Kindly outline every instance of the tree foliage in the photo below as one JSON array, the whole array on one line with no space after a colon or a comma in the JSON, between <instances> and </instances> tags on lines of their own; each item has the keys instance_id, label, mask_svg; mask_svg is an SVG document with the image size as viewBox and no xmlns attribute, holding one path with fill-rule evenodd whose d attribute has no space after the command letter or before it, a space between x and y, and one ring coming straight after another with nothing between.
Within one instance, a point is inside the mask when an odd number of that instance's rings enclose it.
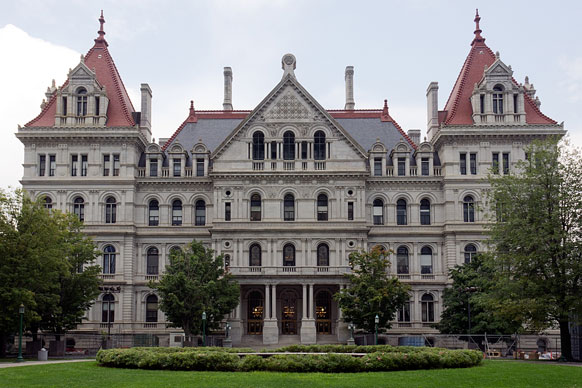
<instances>
[{"instance_id":1,"label":"tree foliage","mask_svg":"<svg viewBox=\"0 0 582 388\"><path fill-rule=\"evenodd\" d=\"M65 214L58 211L45 209L41 198L37 201L32 201L22 190L11 193L0 192L0 303L3 307L4 314L0 317L0 334L3 346L7 337L18 330L19 320L18 308L22 303L25 307L25 327L35 335L40 328L56 333L64 333L81 322L86 311L92 304L98 292L100 267L94 264L98 254L93 243L81 231L82 225L74 215ZM84 272L78 273L79 267L84 267Z\"/></svg>"},{"instance_id":2,"label":"tree foliage","mask_svg":"<svg viewBox=\"0 0 582 388\"><path fill-rule=\"evenodd\" d=\"M490 177L491 189L489 197L489 207L496 210L496 222L492 223L489 231L492 248L491 260L498 275L496 287L491 299L496 309L503 317L524 323L527 327L538 330L559 324L563 356L571 360L571 342L568 324L575 316L582 317L582 160L579 151L568 149L554 141L535 143L527 150L529 156L527 161L518 164L519 173L507 176L494 176Z\"/></svg>"},{"instance_id":3,"label":"tree foliage","mask_svg":"<svg viewBox=\"0 0 582 388\"><path fill-rule=\"evenodd\" d=\"M202 313L206 312L208 330L217 329L224 316L233 310L239 304L239 287L230 273L226 273L223 268L223 255L214 256L214 250L205 248L200 242L194 240L189 246L179 251L173 251L170 257L170 264L166 267L165 272L158 282L151 282L150 287L156 290L160 298L160 308L165 314L172 327L182 327L187 337L202 333Z\"/></svg>"},{"instance_id":4,"label":"tree foliage","mask_svg":"<svg viewBox=\"0 0 582 388\"><path fill-rule=\"evenodd\" d=\"M387 257L389 252L378 246L373 248L371 252L360 251L354 252L349 256L352 272L346 275L350 282L348 287L335 294L335 298L341 308L345 321L354 323L356 327L372 333L375 329L375 315L379 316L379 328L390 328L390 322L394 319L396 311L404 305L409 299L409 287L401 282L396 278L388 274L390 263Z\"/></svg>"},{"instance_id":5,"label":"tree foliage","mask_svg":"<svg viewBox=\"0 0 582 388\"><path fill-rule=\"evenodd\" d=\"M436 326L442 333L451 334L480 333L495 334L513 334L521 329L521 322L502 318L495 314L486 296L497 287L494 280L495 270L483 255L475 255L470 263L456 266L449 270L449 277L453 282L452 286L445 289L443 293L443 311L440 322ZM469 323L469 309L470 311L470 326Z\"/></svg>"}]
</instances>

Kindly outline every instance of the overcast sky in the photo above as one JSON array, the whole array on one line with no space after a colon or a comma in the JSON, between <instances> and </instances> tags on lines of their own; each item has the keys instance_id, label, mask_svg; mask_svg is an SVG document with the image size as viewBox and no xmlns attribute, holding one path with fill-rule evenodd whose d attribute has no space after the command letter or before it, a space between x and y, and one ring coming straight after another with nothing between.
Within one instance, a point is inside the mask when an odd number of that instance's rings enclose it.
<instances>
[{"instance_id":1,"label":"overcast sky","mask_svg":"<svg viewBox=\"0 0 582 388\"><path fill-rule=\"evenodd\" d=\"M169 137L187 116L189 101L193 98L197 109L222 109L224 65L233 68L233 109L253 109L282 77L281 58L288 51L297 57L296 77L322 105L329 109L344 108L344 72L346 64L355 66L355 108L380 108L387 98L391 114L405 130L419 128L426 134L426 88L431 81L439 81L439 110L443 107L470 47L473 36L475 7L479 8L482 32L490 49L501 52L501 59L513 68L515 78L521 83L527 74L537 90L543 113L560 122L564 121L573 143L582 147L582 46L579 40L579 17L582 13L581 1L440 1L436 0L390 1L305 1L297 0L197 1L103 0L97 3L80 0L34 0L16 1L0 0L0 126L3 150L0 154L0 187L17 186L22 174L23 146L14 136L18 124L23 125L37 115L46 89L54 78L59 86L65 81L67 73L92 46L97 34L100 8L104 9L106 38L112 55L135 107L139 110L139 85L148 82L153 91L153 133L155 138Z\"/></svg>"}]
</instances>

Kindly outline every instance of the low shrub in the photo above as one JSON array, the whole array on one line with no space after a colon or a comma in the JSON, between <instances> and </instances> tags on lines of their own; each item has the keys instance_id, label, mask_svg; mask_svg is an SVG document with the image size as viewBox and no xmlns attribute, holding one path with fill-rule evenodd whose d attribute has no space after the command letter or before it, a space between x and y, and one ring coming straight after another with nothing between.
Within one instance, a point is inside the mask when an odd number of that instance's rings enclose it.
<instances>
[{"instance_id":1,"label":"low shrub","mask_svg":"<svg viewBox=\"0 0 582 388\"><path fill-rule=\"evenodd\" d=\"M277 354L270 356L255 355L253 349L207 348L140 348L100 350L97 355L97 361L103 366L127 368L209 371L258 371L343 373L348 372L408 370L417 369L453 368L469 367L479 365L482 360L482 355L479 351L469 350L450 350L438 348L411 347L318 345L307 346L293 345L276 350L278 352L301 353L324 353L322 354ZM363 356L355 356L347 353L367 353Z\"/></svg>"}]
</instances>

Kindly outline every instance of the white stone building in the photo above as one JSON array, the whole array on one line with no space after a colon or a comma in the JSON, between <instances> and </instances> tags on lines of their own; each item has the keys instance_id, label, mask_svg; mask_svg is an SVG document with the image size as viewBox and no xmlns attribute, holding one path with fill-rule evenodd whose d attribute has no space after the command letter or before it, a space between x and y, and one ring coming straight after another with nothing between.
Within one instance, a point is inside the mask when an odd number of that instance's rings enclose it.
<instances>
[{"instance_id":1,"label":"white stone building","mask_svg":"<svg viewBox=\"0 0 582 388\"><path fill-rule=\"evenodd\" d=\"M107 48L102 19L96 43L69 74L65 85L48 88L41 113L16 133L25 147L23 187L36 197L44 196L49 207L76 212L102 252L103 284L118 292L103 294L88 313L88 320L78 330L98 333L112 321L112 332L168 334L163 313L157 310L157 299L146 283L162 274L170 251L197 238L225 257L229 268L241 285L240 306L229 316L234 344L346 341L348 328L331 296L344 286L350 251L381 245L393 251L391 273L412 286L410 301L399 313L391 333L432 332L431 324L439 320L448 270L483 249L485 215L478 205L484 200L485 177L492 169L499 174L510 174L516 162L526 157L524 149L532 140L566 133L561 125L541 113L533 85L518 83L505 63L484 44L478 17L472 46L444 109L439 111L437 82L430 83L427 90L428 138L421 142L419 130L403 131L388 111L386 101L382 109L354 110L352 66L345 68L346 101L344 110L325 110L294 77L295 57L288 53L282 58L283 77L252 111L232 110L232 69L225 68L223 111L196 111L191 104L188 116L171 138L152 143L151 113L152 91L146 83L141 85L141 110L135 110Z\"/></svg>"}]
</instances>

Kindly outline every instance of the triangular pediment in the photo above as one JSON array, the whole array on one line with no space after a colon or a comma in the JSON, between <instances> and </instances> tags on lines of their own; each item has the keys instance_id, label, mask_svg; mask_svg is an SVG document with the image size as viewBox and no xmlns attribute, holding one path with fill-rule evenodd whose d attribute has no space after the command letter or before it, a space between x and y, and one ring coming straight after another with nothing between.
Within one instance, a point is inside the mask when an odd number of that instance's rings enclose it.
<instances>
[{"instance_id":1,"label":"triangular pediment","mask_svg":"<svg viewBox=\"0 0 582 388\"><path fill-rule=\"evenodd\" d=\"M263 115L265 121L270 122L306 121L313 119L313 113L306 101L302 101L298 95L292 90L289 87L283 94L282 92L273 105L268 108Z\"/></svg>"},{"instance_id":2,"label":"triangular pediment","mask_svg":"<svg viewBox=\"0 0 582 388\"><path fill-rule=\"evenodd\" d=\"M485 76L486 76L490 75L512 77L513 73L512 69L506 65L499 59L497 59L489 68L485 70Z\"/></svg>"},{"instance_id":3,"label":"triangular pediment","mask_svg":"<svg viewBox=\"0 0 582 388\"><path fill-rule=\"evenodd\" d=\"M69 75L69 79L77 81L79 80L86 81L92 80L96 78L96 74L92 71L85 65L83 60L81 60L81 61L75 68L70 71Z\"/></svg>"}]
</instances>

